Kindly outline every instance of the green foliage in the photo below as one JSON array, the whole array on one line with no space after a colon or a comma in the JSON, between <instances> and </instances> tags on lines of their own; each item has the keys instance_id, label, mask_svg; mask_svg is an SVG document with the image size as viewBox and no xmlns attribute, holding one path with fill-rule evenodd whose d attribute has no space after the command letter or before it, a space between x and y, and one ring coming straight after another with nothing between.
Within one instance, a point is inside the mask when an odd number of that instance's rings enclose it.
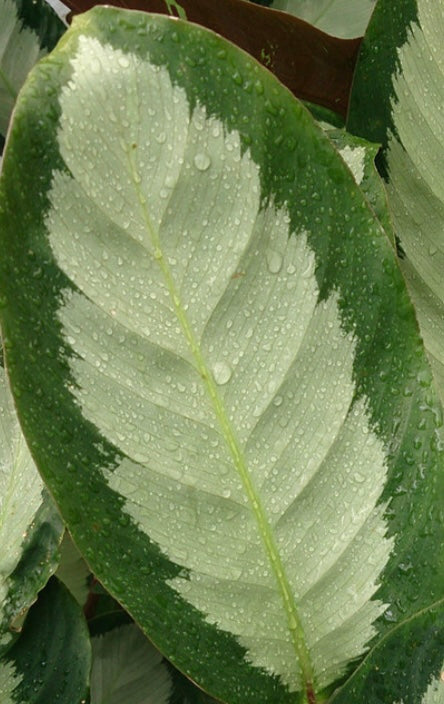
<instances>
[{"instance_id":1,"label":"green foliage","mask_svg":"<svg viewBox=\"0 0 444 704\"><path fill-rule=\"evenodd\" d=\"M372 17L355 72L346 128L321 105L310 105L311 113L260 63L213 32L183 18L100 7L78 16L54 50L32 69L15 103L0 178L0 309L6 368L1 371L0 626L0 692L5 702L176 704L221 701L231 704L436 704L442 700L443 621L442 276L442 130L438 116L444 89L439 11L430 0L380 0ZM33 65L47 32L48 7L28 16L19 2L0 0L0 15L8 19L2 58L19 91L18 57L10 37L23 36ZM353 36L357 13L370 14L368 1L334 16ZM14 99L0 95L0 112L8 123ZM327 17L329 7L312 1L304 10ZM239 0L225 0L213 13L232 12Z\"/></svg>"}]
</instances>

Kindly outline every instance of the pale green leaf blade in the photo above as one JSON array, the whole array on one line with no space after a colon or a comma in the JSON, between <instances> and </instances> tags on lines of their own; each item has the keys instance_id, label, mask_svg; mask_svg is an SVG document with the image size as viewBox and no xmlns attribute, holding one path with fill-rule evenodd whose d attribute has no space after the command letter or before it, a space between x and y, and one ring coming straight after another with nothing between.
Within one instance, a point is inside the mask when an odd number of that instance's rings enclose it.
<instances>
[{"instance_id":1,"label":"pale green leaf blade","mask_svg":"<svg viewBox=\"0 0 444 704\"><path fill-rule=\"evenodd\" d=\"M391 243L395 247L395 236L388 206L387 194L375 164L375 160L380 149L379 145L374 144L363 139L354 136L344 130L337 129L327 124L321 123L326 132L335 145L345 162L352 172L356 182L362 190Z\"/></svg>"},{"instance_id":2,"label":"pale green leaf blade","mask_svg":"<svg viewBox=\"0 0 444 704\"><path fill-rule=\"evenodd\" d=\"M63 585L53 578L48 584L28 613L21 635L10 650L0 660L0 699L3 704L47 704L52 701L61 704L85 704L88 688L89 672L91 661L91 650L88 631L79 606Z\"/></svg>"},{"instance_id":3,"label":"pale green leaf blade","mask_svg":"<svg viewBox=\"0 0 444 704\"><path fill-rule=\"evenodd\" d=\"M0 135L5 136L14 104L20 89L29 72L36 61L47 53L48 45L51 49L64 30L63 25L52 10L44 0L25 3L21 0L0 0Z\"/></svg>"},{"instance_id":4,"label":"pale green leaf blade","mask_svg":"<svg viewBox=\"0 0 444 704\"><path fill-rule=\"evenodd\" d=\"M0 0L0 134L5 135L7 130L11 113L19 90L31 68L42 54L37 35L27 27L23 27L22 23L19 19L16 6L13 0Z\"/></svg>"},{"instance_id":5,"label":"pale green leaf blade","mask_svg":"<svg viewBox=\"0 0 444 704\"><path fill-rule=\"evenodd\" d=\"M3 315L20 410L43 471L77 542L97 577L126 606L164 654L213 695L235 702L295 702L326 697L335 681L400 619L430 605L440 581L425 556L438 548L443 526L434 512L442 459L434 439L440 425L439 408L427 384L427 367L410 304L390 244L348 168L307 112L264 70L232 46L198 27L153 16L99 9L79 19L57 52L35 71L17 108L2 179L4 256ZM22 197L29 184L28 137L32 143L33 170L43 153L48 157L32 199ZM34 116L49 79L54 87L53 99L38 130ZM33 348L45 349L44 373L34 378ZM20 228L27 247L14 236L25 211L34 229ZM431 448L424 456L418 437ZM409 562L408 575L397 567Z\"/></svg>"},{"instance_id":6,"label":"pale green leaf blade","mask_svg":"<svg viewBox=\"0 0 444 704\"><path fill-rule=\"evenodd\" d=\"M80 605L84 606L87 600L89 593L89 580L91 576L91 571L70 537L69 533L66 530L60 547L60 563L57 569L56 576L69 590Z\"/></svg>"},{"instance_id":7,"label":"pale green leaf blade","mask_svg":"<svg viewBox=\"0 0 444 704\"><path fill-rule=\"evenodd\" d=\"M119 704L123 701L127 704L192 704L216 704L216 700L212 699L171 665L159 652L134 623L128 622L128 616L120 610L113 612L106 612L89 622L92 648L91 693L91 704ZM104 599L103 594L98 600Z\"/></svg>"},{"instance_id":8,"label":"pale green leaf blade","mask_svg":"<svg viewBox=\"0 0 444 704\"><path fill-rule=\"evenodd\" d=\"M122 700L127 704L169 704L173 688L172 678L161 655L134 624L129 624L92 638L91 704L121 704Z\"/></svg>"},{"instance_id":9,"label":"pale green leaf blade","mask_svg":"<svg viewBox=\"0 0 444 704\"><path fill-rule=\"evenodd\" d=\"M315 675L320 690L342 675L349 662L361 654L374 633L372 622L385 611L382 602L369 602L394 543L385 538L384 506L376 508L387 475L382 445L371 431L362 401L352 407L355 342L342 331L336 296L321 304L314 274L314 258L303 231L289 239L288 212L271 207L259 211L260 182L256 165L242 152L235 132L224 136L224 126L197 105L188 124L179 118L190 110L181 91L175 91L166 72L149 71L134 58L81 39L78 56L73 60L72 91L64 91L59 139L62 155L75 179L55 173L47 222L52 250L65 272L88 297L69 293L58 315L67 341L78 355L69 362L77 390L72 390L84 415L104 437L126 455L119 466L104 474L110 488L126 498L123 508L141 530L151 536L170 560L188 570L187 576L168 581L170 586L212 623L237 636L254 664L278 674L290 690L303 690ZM108 184L100 172L85 170L88 151L72 153L69 145L80 137L72 126L79 88L93 110L97 97L84 81L86 65L95 65L117 70L121 64L134 84L147 82L147 120L126 138L137 145L137 164L128 150L128 171L121 195L125 208L116 199L111 221L124 232L131 228L131 236L118 246L119 230L105 230L98 204L108 200L107 189L119 177L120 161L107 160ZM129 312L121 307L137 299L137 288L128 298L119 288L118 257L137 253L132 269L135 279L150 282L150 307ZM148 139L177 155L167 174L163 163L142 177L139 164L148 162L140 134L150 135ZM140 381L136 395L130 371L136 360L119 338L124 333L137 344L139 359L152 374ZM156 134L159 125L149 119L149 108L159 115L162 105L153 98L162 85L162 102L177 113L164 133ZM75 241L69 236L63 213L75 192L76 218L90 212ZM107 351L88 349L95 330L109 326ZM120 127L113 130L112 101L109 85L107 139L117 146L122 142ZM88 262L100 255L107 261L105 284L97 283ZM147 520L148 516L168 514L170 504L178 508L168 522ZM110 416L126 375L124 397ZM196 504L201 523L188 523ZM194 244L178 239L180 232L190 232ZM146 471L154 473L148 486L142 478ZM354 512L344 517L346 505L354 502ZM330 522L321 508L330 503ZM94 242L88 220L99 235ZM224 524L224 543L216 529ZM288 421L295 415L300 418L296 427ZM324 335L324 346L317 348L316 341ZM94 388L95 398L81 390ZM150 201L142 201L149 185ZM130 499L137 485L137 502ZM205 454L205 473L199 459ZM197 540L199 551L190 552Z\"/></svg>"},{"instance_id":10,"label":"pale green leaf blade","mask_svg":"<svg viewBox=\"0 0 444 704\"><path fill-rule=\"evenodd\" d=\"M2 646L6 645L12 638L11 628L18 629L20 617L36 598L38 592L44 585L56 568L58 561L58 548L63 528L61 519L45 488L32 459L20 428L11 394L9 390L4 368L0 366L0 629Z\"/></svg>"},{"instance_id":11,"label":"pale green leaf blade","mask_svg":"<svg viewBox=\"0 0 444 704\"><path fill-rule=\"evenodd\" d=\"M373 75L380 75L372 90L381 93L377 98L373 93L369 99L377 108L379 119L374 120L379 130L378 138L385 144L384 167L387 173L387 191L395 228L402 250L400 262L413 300L441 399L444 400L444 291L442 274L444 265L444 181L442 167L444 152L444 130L442 116L442 107L444 96L444 68L442 7L431 0L420 0L407 4L401 16L395 3L381 3L369 36L369 41L357 74L349 121L351 128L369 134L364 113L368 106L364 97L370 65ZM380 71L372 47L382 40L384 29L383 20L388 13L392 14L392 25L386 51L391 53L383 59L384 71ZM392 64L394 53L397 60Z\"/></svg>"},{"instance_id":12,"label":"pale green leaf blade","mask_svg":"<svg viewBox=\"0 0 444 704\"><path fill-rule=\"evenodd\" d=\"M375 5L375 0L274 0L269 7L290 13L317 27L326 33L346 39L363 36Z\"/></svg>"}]
</instances>

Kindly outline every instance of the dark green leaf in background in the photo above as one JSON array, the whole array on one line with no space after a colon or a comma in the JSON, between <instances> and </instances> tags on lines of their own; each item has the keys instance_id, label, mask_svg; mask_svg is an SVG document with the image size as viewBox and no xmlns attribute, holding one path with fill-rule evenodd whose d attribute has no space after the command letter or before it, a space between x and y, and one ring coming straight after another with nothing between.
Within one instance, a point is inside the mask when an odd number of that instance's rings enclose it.
<instances>
[{"instance_id":1,"label":"dark green leaf in background","mask_svg":"<svg viewBox=\"0 0 444 704\"><path fill-rule=\"evenodd\" d=\"M0 650L8 646L24 615L57 566L59 557L58 550L63 528L63 523L44 485L31 457L17 419L4 368L0 366L0 646Z\"/></svg>"},{"instance_id":2,"label":"dark green leaf in background","mask_svg":"<svg viewBox=\"0 0 444 704\"><path fill-rule=\"evenodd\" d=\"M387 181L387 191L395 229L403 253L400 262L413 300L438 389L444 401L444 183L444 124L443 115L444 93L444 32L442 3L431 0L381 0L368 31L355 77L348 122L349 129L369 138L377 139L385 146L380 166Z\"/></svg>"},{"instance_id":3,"label":"dark green leaf in background","mask_svg":"<svg viewBox=\"0 0 444 704\"><path fill-rule=\"evenodd\" d=\"M89 672L91 661L91 650L87 628L79 607L66 588L53 578L40 595L36 603L29 612L19 638L8 652L0 660L0 701L5 704L85 704L88 691Z\"/></svg>"},{"instance_id":4,"label":"dark green leaf in background","mask_svg":"<svg viewBox=\"0 0 444 704\"><path fill-rule=\"evenodd\" d=\"M0 0L0 135L4 137L9 123L9 119L19 90L30 70L36 61L53 48L65 29L63 24L45 0Z\"/></svg>"}]
</instances>

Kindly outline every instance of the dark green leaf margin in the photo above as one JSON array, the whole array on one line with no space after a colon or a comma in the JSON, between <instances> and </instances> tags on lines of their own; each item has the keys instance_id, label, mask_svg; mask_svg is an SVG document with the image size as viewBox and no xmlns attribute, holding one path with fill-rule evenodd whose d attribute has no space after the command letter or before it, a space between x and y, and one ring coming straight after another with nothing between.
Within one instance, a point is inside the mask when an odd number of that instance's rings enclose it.
<instances>
[{"instance_id":1,"label":"dark green leaf margin","mask_svg":"<svg viewBox=\"0 0 444 704\"><path fill-rule=\"evenodd\" d=\"M277 206L287 203L294 229L307 228L317 264L316 274L322 298L337 290L345 329L354 331L358 345L354 371L358 395L366 394L373 427L390 450L389 480L383 498L392 500L388 514L391 533L396 536L396 546L383 577L379 597L392 607L378 625L380 634L388 634L398 622L431 605L441 589L442 531L437 498L443 493L443 456L438 446L442 422L412 308L391 248L351 177L344 181L344 170L328 140L316 131L308 114L276 80L242 52L208 31L184 23L138 13L98 8L80 18L61 43L57 53L34 70L17 111L2 178L0 224L6 253L1 262L3 321L6 338L7 357L22 424L36 458L79 545L98 576L161 647L162 651L210 692L234 702L297 702L299 697L289 694L277 679L246 666L239 643L201 620L199 614L183 608L178 596L164 584L179 571L121 513L120 497L102 486L100 468L118 461L114 448L106 445L99 449L93 428L82 420L65 389L71 373L60 349L65 345L60 331L48 335L47 326L54 332L60 291L70 284L54 263L44 232L43 218L47 208L52 169L64 169L54 138L59 109L57 96L71 74L69 62L80 34L92 35L116 47L144 56L149 49L152 62L167 66L173 81L184 88L192 107L199 100L230 129L239 129L244 150L248 148L261 168L263 202L273 195ZM51 365L54 384L42 393L35 364ZM110 568L109 554L119 554L120 573ZM61 413L66 420L63 434L55 420ZM437 557L432 565L427 557L432 551ZM39 181L36 186L35 174L40 163ZM48 84L55 91L47 98ZM149 579L149 589L140 582Z\"/></svg>"}]
</instances>

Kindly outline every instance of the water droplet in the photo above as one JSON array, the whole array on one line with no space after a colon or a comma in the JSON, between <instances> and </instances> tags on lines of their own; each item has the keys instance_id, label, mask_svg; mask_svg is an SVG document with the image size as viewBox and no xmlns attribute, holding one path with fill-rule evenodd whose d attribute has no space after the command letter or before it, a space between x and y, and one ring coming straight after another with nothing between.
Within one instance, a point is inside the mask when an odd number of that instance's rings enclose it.
<instances>
[{"instance_id":1,"label":"water droplet","mask_svg":"<svg viewBox=\"0 0 444 704\"><path fill-rule=\"evenodd\" d=\"M196 168L200 171L205 171L209 168L211 164L211 160L208 154L203 152L199 152L201 153L196 154L194 158L194 164Z\"/></svg>"},{"instance_id":2,"label":"water droplet","mask_svg":"<svg viewBox=\"0 0 444 704\"><path fill-rule=\"evenodd\" d=\"M224 361L219 361L214 364L213 369L213 373L214 379L218 385L224 385L231 379L232 371L229 365Z\"/></svg>"},{"instance_id":3,"label":"water droplet","mask_svg":"<svg viewBox=\"0 0 444 704\"><path fill-rule=\"evenodd\" d=\"M118 60L119 65L123 68L127 68L130 66L130 62L127 56L120 56Z\"/></svg>"},{"instance_id":4,"label":"water droplet","mask_svg":"<svg viewBox=\"0 0 444 704\"><path fill-rule=\"evenodd\" d=\"M269 248L266 252L267 265L269 272L273 274L277 274L281 269L283 261L282 255L278 252Z\"/></svg>"}]
</instances>

